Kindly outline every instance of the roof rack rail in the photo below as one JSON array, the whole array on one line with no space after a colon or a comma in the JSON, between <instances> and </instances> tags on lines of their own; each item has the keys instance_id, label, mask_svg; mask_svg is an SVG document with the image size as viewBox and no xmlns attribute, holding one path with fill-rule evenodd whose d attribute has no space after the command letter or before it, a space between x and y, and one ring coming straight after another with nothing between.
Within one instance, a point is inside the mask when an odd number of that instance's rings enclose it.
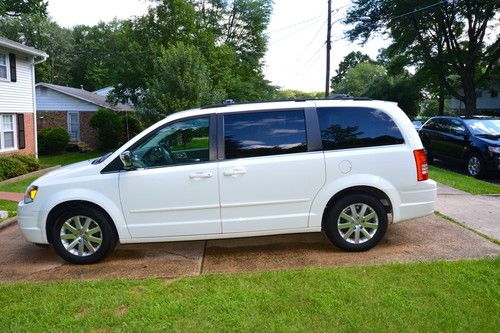
<instances>
[{"instance_id":1,"label":"roof rack rail","mask_svg":"<svg viewBox=\"0 0 500 333\"><path fill-rule=\"evenodd\" d=\"M297 103L309 101L314 101L337 100L343 100L366 101L372 99L365 97L353 97L349 95L345 94L340 94L338 95L333 95L328 98L304 99L291 99L275 100L271 100L252 102L235 102L234 100L230 99L225 100L222 104L215 104L203 106L202 105L201 109L207 109L225 107L233 105L257 104L269 103L286 102L297 102Z\"/></svg>"}]
</instances>

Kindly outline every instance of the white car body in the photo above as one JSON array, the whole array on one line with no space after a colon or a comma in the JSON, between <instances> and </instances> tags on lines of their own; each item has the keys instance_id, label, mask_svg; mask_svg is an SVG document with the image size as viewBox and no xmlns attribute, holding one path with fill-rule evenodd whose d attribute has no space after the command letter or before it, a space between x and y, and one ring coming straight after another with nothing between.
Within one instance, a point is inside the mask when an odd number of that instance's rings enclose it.
<instances>
[{"instance_id":1,"label":"white car body","mask_svg":"<svg viewBox=\"0 0 500 333\"><path fill-rule=\"evenodd\" d=\"M24 236L30 242L45 244L49 242L46 229L49 213L57 206L69 201L89 202L104 209L114 223L120 243L159 242L227 238L321 231L324 210L331 198L349 188L368 187L383 192L390 202L393 224L433 213L437 185L433 180L417 181L417 169L413 152L424 148L410 120L394 103L379 101L319 100L313 101L243 104L191 110L175 113L147 129L117 150L102 163L96 164L86 161L63 167L39 178L34 183L38 188L35 200L30 203L20 202L18 208L18 222ZM219 160L203 163L127 171L101 173L106 166L155 129L179 119L201 115L216 115L246 111L327 107L366 107L381 110L393 120L404 138L403 144L385 146L309 152L227 160Z\"/></svg>"}]
</instances>

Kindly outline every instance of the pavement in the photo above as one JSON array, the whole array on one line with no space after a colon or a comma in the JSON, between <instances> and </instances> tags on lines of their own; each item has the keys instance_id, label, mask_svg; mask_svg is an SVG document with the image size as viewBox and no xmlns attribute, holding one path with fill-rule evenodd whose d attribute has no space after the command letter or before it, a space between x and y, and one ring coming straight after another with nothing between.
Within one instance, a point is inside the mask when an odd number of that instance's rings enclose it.
<instances>
[{"instance_id":1,"label":"pavement","mask_svg":"<svg viewBox=\"0 0 500 333\"><path fill-rule=\"evenodd\" d=\"M0 192L0 200L5 200L18 202L24 199L24 194L22 193L4 192Z\"/></svg>"},{"instance_id":2,"label":"pavement","mask_svg":"<svg viewBox=\"0 0 500 333\"><path fill-rule=\"evenodd\" d=\"M495 239L500 240L500 195L473 195L453 188L442 184L438 183L438 195L436 203L436 210L444 214L453 218L459 222L488 236Z\"/></svg>"},{"instance_id":3,"label":"pavement","mask_svg":"<svg viewBox=\"0 0 500 333\"><path fill-rule=\"evenodd\" d=\"M369 251L360 253L347 253L333 246L322 233L316 233L220 240L164 243L119 245L107 259L94 265L72 265L65 262L49 247L40 247L29 243L24 240L16 223L0 231L0 281L36 281L73 280L90 280L120 278L163 278L167 279L204 274L248 272L271 270L331 267L418 261L468 259L500 256L500 247L480 236L434 215L426 217L392 225L381 243Z\"/></svg>"}]
</instances>

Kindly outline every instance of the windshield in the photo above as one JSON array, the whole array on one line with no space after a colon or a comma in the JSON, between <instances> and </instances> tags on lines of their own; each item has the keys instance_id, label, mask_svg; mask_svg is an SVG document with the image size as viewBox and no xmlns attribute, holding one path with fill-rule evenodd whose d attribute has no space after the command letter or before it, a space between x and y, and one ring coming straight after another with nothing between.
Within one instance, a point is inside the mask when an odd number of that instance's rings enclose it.
<instances>
[{"instance_id":1,"label":"windshield","mask_svg":"<svg viewBox=\"0 0 500 333\"><path fill-rule=\"evenodd\" d=\"M471 132L475 135L498 136L500 136L500 119L465 119L464 121Z\"/></svg>"}]
</instances>

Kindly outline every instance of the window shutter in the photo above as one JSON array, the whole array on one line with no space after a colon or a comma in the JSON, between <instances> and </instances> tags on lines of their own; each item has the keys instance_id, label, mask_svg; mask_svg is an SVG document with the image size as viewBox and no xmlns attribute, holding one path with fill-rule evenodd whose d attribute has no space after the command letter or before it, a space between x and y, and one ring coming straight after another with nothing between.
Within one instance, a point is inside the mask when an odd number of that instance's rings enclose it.
<instances>
[{"instance_id":1,"label":"window shutter","mask_svg":"<svg viewBox=\"0 0 500 333\"><path fill-rule=\"evenodd\" d=\"M12 53L9 54L10 70L10 81L13 82L17 82L16 63L16 55Z\"/></svg>"},{"instance_id":2,"label":"window shutter","mask_svg":"<svg viewBox=\"0 0 500 333\"><path fill-rule=\"evenodd\" d=\"M17 114L17 129L18 145L18 149L23 149L26 147L25 138L25 131L24 114Z\"/></svg>"}]
</instances>

